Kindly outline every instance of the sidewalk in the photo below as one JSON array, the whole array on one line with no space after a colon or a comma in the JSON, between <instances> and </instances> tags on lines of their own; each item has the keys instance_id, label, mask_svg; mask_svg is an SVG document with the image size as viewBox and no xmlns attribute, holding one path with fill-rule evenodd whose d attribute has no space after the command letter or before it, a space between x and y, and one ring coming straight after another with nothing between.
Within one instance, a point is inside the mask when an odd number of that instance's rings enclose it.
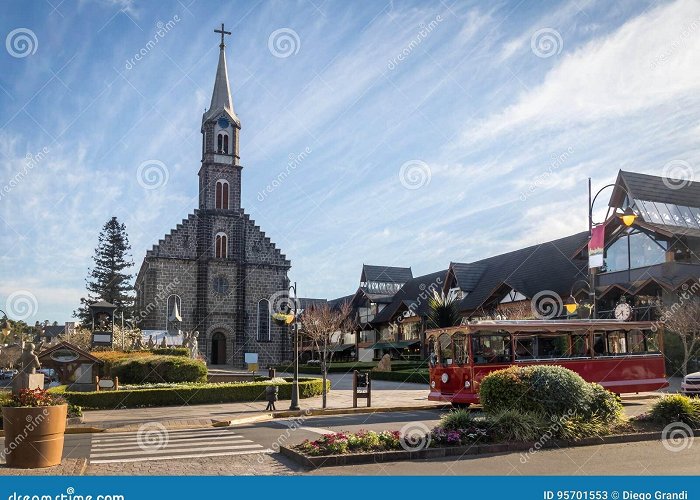
<instances>
[{"instance_id":1,"label":"sidewalk","mask_svg":"<svg viewBox=\"0 0 700 500\"><path fill-rule=\"evenodd\" d=\"M169 428L180 428L209 426L233 420L240 423L259 421L273 418L272 413L264 411L268 401L262 400L254 402L230 403L199 405L106 410L85 410L82 423L76 427L112 430L137 430L143 423L156 421ZM428 401L428 391L425 385L376 380L372 382L372 408L382 409L405 408L444 407L444 403ZM352 379L350 374L328 374L333 389L327 394L327 409L352 409ZM301 411L322 408L322 396L299 400ZM289 409L289 400L277 401L277 411L285 411ZM365 400L358 400L358 406L366 405ZM279 376L290 376L288 373Z\"/></svg>"},{"instance_id":2,"label":"sidewalk","mask_svg":"<svg viewBox=\"0 0 700 500\"><path fill-rule=\"evenodd\" d=\"M88 431L98 429L128 431L138 430L141 425L147 422L158 422L170 429L201 427L215 425L228 425L232 420L236 423L250 423L274 418L273 414L265 411L266 400L252 402L173 406L164 407L105 410L85 410L81 425L74 426ZM376 380L372 384L372 408L385 411L396 411L408 409L441 408L445 407L444 403L428 401L428 390L426 385ZM336 410L343 409L352 414L352 376L348 374L328 374L333 387L327 396L327 409ZM301 410L314 410L322 408L322 396L299 400ZM623 395L623 401L647 400L661 396L660 392ZM289 400L277 401L277 412L286 412L289 408ZM680 381L672 378L670 387L664 391L676 392ZM359 410L366 405L366 401L362 399L358 401ZM289 374L280 374L280 376L292 376Z\"/></svg>"}]
</instances>

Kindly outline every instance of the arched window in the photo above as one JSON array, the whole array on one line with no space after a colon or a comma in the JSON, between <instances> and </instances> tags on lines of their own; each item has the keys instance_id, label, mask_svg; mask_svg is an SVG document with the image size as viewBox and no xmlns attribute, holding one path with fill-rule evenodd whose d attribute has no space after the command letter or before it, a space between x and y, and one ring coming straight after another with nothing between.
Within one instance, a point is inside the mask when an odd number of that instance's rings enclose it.
<instances>
[{"instance_id":1,"label":"arched window","mask_svg":"<svg viewBox=\"0 0 700 500\"><path fill-rule=\"evenodd\" d=\"M217 233L215 239L215 258L227 258L227 237L225 233Z\"/></svg>"},{"instance_id":2,"label":"arched window","mask_svg":"<svg viewBox=\"0 0 700 500\"><path fill-rule=\"evenodd\" d=\"M222 153L223 151L223 139L224 135L223 133L219 133L217 136L217 153Z\"/></svg>"},{"instance_id":3,"label":"arched window","mask_svg":"<svg viewBox=\"0 0 700 500\"><path fill-rule=\"evenodd\" d=\"M229 152L229 138L228 134L225 134L224 137L224 143L223 152L224 154L228 154Z\"/></svg>"},{"instance_id":4,"label":"arched window","mask_svg":"<svg viewBox=\"0 0 700 500\"><path fill-rule=\"evenodd\" d=\"M173 294L168 297L167 301L166 330L179 327L182 320L182 300L180 296Z\"/></svg>"},{"instance_id":5,"label":"arched window","mask_svg":"<svg viewBox=\"0 0 700 500\"><path fill-rule=\"evenodd\" d=\"M258 302L257 317L257 341L271 341L270 316L270 302L266 299L262 299Z\"/></svg>"},{"instance_id":6,"label":"arched window","mask_svg":"<svg viewBox=\"0 0 700 500\"><path fill-rule=\"evenodd\" d=\"M215 197L215 209L229 209L229 185L228 181L222 179L216 182Z\"/></svg>"}]
</instances>

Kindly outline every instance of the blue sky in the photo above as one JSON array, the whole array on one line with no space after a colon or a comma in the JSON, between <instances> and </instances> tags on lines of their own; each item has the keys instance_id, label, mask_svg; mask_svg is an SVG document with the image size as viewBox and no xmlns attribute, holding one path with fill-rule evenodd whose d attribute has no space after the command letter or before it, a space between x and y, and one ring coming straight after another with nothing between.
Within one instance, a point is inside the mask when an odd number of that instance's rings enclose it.
<instances>
[{"instance_id":1,"label":"blue sky","mask_svg":"<svg viewBox=\"0 0 700 500\"><path fill-rule=\"evenodd\" d=\"M3 2L0 27L0 161L0 307L17 319L67 321L78 304L101 226L114 214L127 225L137 269L147 250L196 207L201 115L210 100L218 53L218 36L212 32L223 20L233 33L227 40L228 69L236 112L242 121L243 207L292 261L290 277L298 282L300 295L331 298L355 291L362 263L411 266L415 276L446 268L450 261L467 262L586 229L587 177L598 187L613 181L619 169L699 178L700 172L700 2L689 0L663 2L580 0L559 2L367 1L216 1L42 0ZM290 157L304 157L290 168Z\"/></svg>"}]
</instances>

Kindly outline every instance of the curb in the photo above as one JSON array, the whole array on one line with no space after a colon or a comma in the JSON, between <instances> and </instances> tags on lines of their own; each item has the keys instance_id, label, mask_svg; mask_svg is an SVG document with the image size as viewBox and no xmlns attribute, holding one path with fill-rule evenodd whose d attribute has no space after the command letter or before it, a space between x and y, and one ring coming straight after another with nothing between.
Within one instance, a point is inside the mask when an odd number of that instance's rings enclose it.
<instances>
[{"instance_id":1,"label":"curb","mask_svg":"<svg viewBox=\"0 0 700 500\"><path fill-rule=\"evenodd\" d=\"M304 410L299 410L277 411L272 414L273 418L284 418L302 416L314 416L333 415L356 414L379 413L411 411L434 410L442 410L452 408L451 404L440 404L436 405L401 406L389 407L369 407L347 408L312 408Z\"/></svg>"},{"instance_id":2,"label":"curb","mask_svg":"<svg viewBox=\"0 0 700 500\"><path fill-rule=\"evenodd\" d=\"M362 453L343 455L317 456L307 456L285 446L280 446L280 451L283 455L308 468L315 468L376 463L383 462L441 458L453 456L467 456L514 452L526 452L526 456L542 449L546 449L600 445L662 440L663 436L663 431L655 431L633 434L613 435L609 436L588 438L578 441L554 440L541 444L537 442L512 443L476 444L468 446L437 448L429 448L415 451L397 450L373 453ZM700 429L694 429L694 436L700 436Z\"/></svg>"}]
</instances>

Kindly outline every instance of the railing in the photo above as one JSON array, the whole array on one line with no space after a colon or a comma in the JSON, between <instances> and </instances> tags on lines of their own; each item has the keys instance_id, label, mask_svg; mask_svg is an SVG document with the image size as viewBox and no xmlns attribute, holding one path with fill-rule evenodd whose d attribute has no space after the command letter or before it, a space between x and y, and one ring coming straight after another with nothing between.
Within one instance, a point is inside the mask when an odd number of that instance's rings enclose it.
<instances>
[{"instance_id":1,"label":"railing","mask_svg":"<svg viewBox=\"0 0 700 500\"><path fill-rule=\"evenodd\" d=\"M655 321L659 316L657 306L649 305L645 306L632 307L632 314L630 320L637 321ZM608 310L599 310L597 313L598 319L615 319L615 309Z\"/></svg>"}]
</instances>

